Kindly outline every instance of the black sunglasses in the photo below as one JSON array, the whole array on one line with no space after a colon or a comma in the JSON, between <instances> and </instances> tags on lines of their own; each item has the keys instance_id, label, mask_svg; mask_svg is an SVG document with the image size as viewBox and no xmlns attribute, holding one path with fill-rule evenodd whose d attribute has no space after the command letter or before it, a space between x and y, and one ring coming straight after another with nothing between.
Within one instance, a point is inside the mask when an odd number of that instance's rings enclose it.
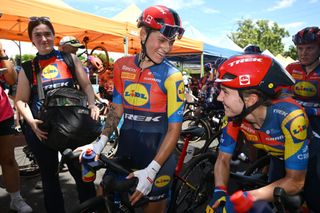
<instances>
[{"instance_id":1,"label":"black sunglasses","mask_svg":"<svg viewBox=\"0 0 320 213\"><path fill-rule=\"evenodd\" d=\"M38 17L36 16L31 16L33 17L29 17L29 21L33 22L38 21L49 21L50 23L50 18L45 16Z\"/></svg>"}]
</instances>

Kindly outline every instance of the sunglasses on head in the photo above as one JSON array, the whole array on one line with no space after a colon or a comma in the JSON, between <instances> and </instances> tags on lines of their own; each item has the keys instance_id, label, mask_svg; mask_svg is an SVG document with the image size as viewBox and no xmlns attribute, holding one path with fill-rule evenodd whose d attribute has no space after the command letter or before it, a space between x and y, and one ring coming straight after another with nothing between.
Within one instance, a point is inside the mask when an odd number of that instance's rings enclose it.
<instances>
[{"instance_id":1,"label":"sunglasses on head","mask_svg":"<svg viewBox=\"0 0 320 213\"><path fill-rule=\"evenodd\" d=\"M31 17L29 17L29 21L33 22L38 21L49 21L50 23L50 18L48 17L43 16L39 17L33 16Z\"/></svg>"},{"instance_id":2,"label":"sunglasses on head","mask_svg":"<svg viewBox=\"0 0 320 213\"><path fill-rule=\"evenodd\" d=\"M165 24L161 26L160 33L167 38L171 40L172 39L173 39L177 36L178 39L181 39L184 33L184 29L178 26L167 25Z\"/></svg>"}]
</instances>

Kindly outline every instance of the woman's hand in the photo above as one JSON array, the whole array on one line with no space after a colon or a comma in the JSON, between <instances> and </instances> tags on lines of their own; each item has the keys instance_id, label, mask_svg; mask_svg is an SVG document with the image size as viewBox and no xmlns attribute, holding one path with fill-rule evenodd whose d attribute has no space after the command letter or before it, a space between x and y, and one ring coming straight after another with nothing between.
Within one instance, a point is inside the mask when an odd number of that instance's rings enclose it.
<instances>
[{"instance_id":1,"label":"woman's hand","mask_svg":"<svg viewBox=\"0 0 320 213\"><path fill-rule=\"evenodd\" d=\"M39 140L42 141L47 139L47 137L48 133L43 131L39 128L39 124L42 124L43 122L43 121L36 119L34 119L30 121L29 124Z\"/></svg>"},{"instance_id":2,"label":"woman's hand","mask_svg":"<svg viewBox=\"0 0 320 213\"><path fill-rule=\"evenodd\" d=\"M90 115L94 120L98 120L100 112L98 107L96 105L92 104L87 107L90 109Z\"/></svg>"}]
</instances>

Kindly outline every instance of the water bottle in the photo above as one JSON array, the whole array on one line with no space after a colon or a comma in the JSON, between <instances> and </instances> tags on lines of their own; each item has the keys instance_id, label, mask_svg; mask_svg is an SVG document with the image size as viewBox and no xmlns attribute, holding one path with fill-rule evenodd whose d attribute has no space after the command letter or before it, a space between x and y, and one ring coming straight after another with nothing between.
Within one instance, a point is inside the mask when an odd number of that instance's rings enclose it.
<instances>
[{"instance_id":1,"label":"water bottle","mask_svg":"<svg viewBox=\"0 0 320 213\"><path fill-rule=\"evenodd\" d=\"M95 157L95 153L91 149L87 149L83 154L82 159L82 178L83 182L93 182L95 180L96 176L96 173L93 169L92 171L88 165L89 162L93 162Z\"/></svg>"},{"instance_id":2,"label":"water bottle","mask_svg":"<svg viewBox=\"0 0 320 213\"><path fill-rule=\"evenodd\" d=\"M247 196L245 196L243 191L236 191L230 198L230 200L234 205L235 212L240 213L246 213L250 210L253 205L253 201L249 194L247 198Z\"/></svg>"}]
</instances>

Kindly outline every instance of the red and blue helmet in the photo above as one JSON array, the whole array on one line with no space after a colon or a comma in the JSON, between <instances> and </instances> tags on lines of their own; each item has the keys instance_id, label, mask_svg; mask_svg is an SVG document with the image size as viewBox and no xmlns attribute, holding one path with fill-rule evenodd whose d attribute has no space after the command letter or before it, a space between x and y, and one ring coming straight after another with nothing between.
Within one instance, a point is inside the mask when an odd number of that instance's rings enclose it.
<instances>
[{"instance_id":1,"label":"red and blue helmet","mask_svg":"<svg viewBox=\"0 0 320 213\"><path fill-rule=\"evenodd\" d=\"M162 5L154 5L156 6L152 6L145 9L140 16L137 21L138 21L137 26L140 27L145 26L150 28L154 30L159 30L162 35L169 39L173 39L177 36L178 39L181 39L184 33L184 29L183 29L181 20L178 14L174 10Z\"/></svg>"},{"instance_id":2,"label":"red and blue helmet","mask_svg":"<svg viewBox=\"0 0 320 213\"><path fill-rule=\"evenodd\" d=\"M272 58L266 55L260 54L245 54L232 57L227 60L220 66L218 71L219 75L216 81L221 83L224 86L234 89L241 90L252 89L256 89L260 90L268 95L272 96L276 94L281 88L293 85L295 81L289 73L277 62Z\"/></svg>"},{"instance_id":3,"label":"red and blue helmet","mask_svg":"<svg viewBox=\"0 0 320 213\"><path fill-rule=\"evenodd\" d=\"M316 43L320 44L320 31L319 27L307 27L297 32L294 36L293 34L292 40L295 45L305 44Z\"/></svg>"}]
</instances>

